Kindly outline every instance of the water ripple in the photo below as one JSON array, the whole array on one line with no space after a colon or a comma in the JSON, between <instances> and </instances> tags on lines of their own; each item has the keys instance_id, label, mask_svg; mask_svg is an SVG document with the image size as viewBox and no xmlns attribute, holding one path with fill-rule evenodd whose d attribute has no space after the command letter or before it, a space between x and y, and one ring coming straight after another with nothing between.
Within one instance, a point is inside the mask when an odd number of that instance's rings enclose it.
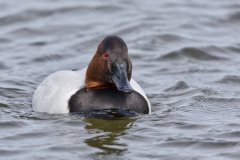
<instances>
[{"instance_id":1,"label":"water ripple","mask_svg":"<svg viewBox=\"0 0 240 160\"><path fill-rule=\"evenodd\" d=\"M217 81L219 83L226 84L239 85L240 83L240 76L228 75L226 76L225 76L221 79Z\"/></svg>"},{"instance_id":2,"label":"water ripple","mask_svg":"<svg viewBox=\"0 0 240 160\"><path fill-rule=\"evenodd\" d=\"M0 70L7 70L9 68L2 62L0 62Z\"/></svg>"},{"instance_id":3,"label":"water ripple","mask_svg":"<svg viewBox=\"0 0 240 160\"><path fill-rule=\"evenodd\" d=\"M16 128L16 127L20 128L26 125L27 124L21 121L2 121L4 122L0 122L1 131L4 127L4 129L9 128Z\"/></svg>"},{"instance_id":4,"label":"water ripple","mask_svg":"<svg viewBox=\"0 0 240 160\"><path fill-rule=\"evenodd\" d=\"M173 91L182 90L190 88L187 83L183 81L180 81L178 82L173 86L169 88L165 89L165 91Z\"/></svg>"},{"instance_id":5,"label":"water ripple","mask_svg":"<svg viewBox=\"0 0 240 160\"><path fill-rule=\"evenodd\" d=\"M230 15L228 20L232 22L240 22L240 12L236 12Z\"/></svg>"},{"instance_id":6,"label":"water ripple","mask_svg":"<svg viewBox=\"0 0 240 160\"><path fill-rule=\"evenodd\" d=\"M67 58L68 56L69 58L69 55L65 55L55 54L50 54L48 55L47 55L39 57L32 59L32 61L36 63L40 63L50 61L59 61Z\"/></svg>"},{"instance_id":7,"label":"water ripple","mask_svg":"<svg viewBox=\"0 0 240 160\"><path fill-rule=\"evenodd\" d=\"M12 1L0 0L0 74L0 155L5 159L136 159L141 160L150 159L177 160L239 159L240 115L240 79L239 75L240 67L240 55L239 22L240 18L239 5L239 0L221 1L216 2L205 0L201 1L187 0L180 1L174 0L153 1L139 0L100 1L74 0L69 1L57 0L48 0L36 1L32 0ZM31 104L32 95L36 87L48 74L58 70L76 68L80 69L89 63L96 49L98 42L108 34L115 34L123 38L127 43L133 66L133 77L140 83L150 100L153 112L151 115L140 115L133 118L97 119L71 114L57 114L37 113L32 111Z\"/></svg>"},{"instance_id":8,"label":"water ripple","mask_svg":"<svg viewBox=\"0 0 240 160\"><path fill-rule=\"evenodd\" d=\"M226 59L226 57L220 56L215 55L210 52L208 48L201 48L185 47L187 48L179 49L181 50L171 52L164 55L158 58L158 60L177 60L185 58L193 59L198 60L217 60L222 60Z\"/></svg>"}]
</instances>

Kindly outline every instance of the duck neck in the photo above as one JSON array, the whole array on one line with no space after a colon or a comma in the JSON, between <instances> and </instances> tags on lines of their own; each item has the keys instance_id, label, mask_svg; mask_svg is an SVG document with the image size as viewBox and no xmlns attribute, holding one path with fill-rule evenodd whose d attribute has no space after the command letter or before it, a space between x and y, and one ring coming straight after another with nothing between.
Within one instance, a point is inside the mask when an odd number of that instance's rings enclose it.
<instances>
[{"instance_id":1,"label":"duck neck","mask_svg":"<svg viewBox=\"0 0 240 160\"><path fill-rule=\"evenodd\" d=\"M87 69L85 83L87 89L89 90L94 89L98 89L109 88L113 87L113 84L108 83L106 79L109 77L105 76L109 74L108 73L107 68L105 62L101 61L97 55L96 53L95 55L89 64L88 68Z\"/></svg>"}]
</instances>

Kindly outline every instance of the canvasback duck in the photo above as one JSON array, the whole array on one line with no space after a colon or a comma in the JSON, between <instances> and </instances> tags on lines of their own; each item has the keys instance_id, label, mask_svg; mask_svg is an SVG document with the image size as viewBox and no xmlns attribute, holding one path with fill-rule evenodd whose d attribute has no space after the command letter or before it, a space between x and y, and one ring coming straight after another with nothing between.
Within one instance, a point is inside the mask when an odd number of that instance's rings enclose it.
<instances>
[{"instance_id":1,"label":"canvasback duck","mask_svg":"<svg viewBox=\"0 0 240 160\"><path fill-rule=\"evenodd\" d=\"M151 112L151 105L146 95L140 86L132 77L132 64L128 55L128 50L127 46L123 40L116 36L106 36L100 43L95 54L87 67L81 70L74 71L66 70L56 72L50 75L38 86L33 95L32 104L33 110L37 112L58 113L81 112L89 112L93 110L116 109L120 109L132 111L137 113L150 114Z\"/></svg>"}]
</instances>

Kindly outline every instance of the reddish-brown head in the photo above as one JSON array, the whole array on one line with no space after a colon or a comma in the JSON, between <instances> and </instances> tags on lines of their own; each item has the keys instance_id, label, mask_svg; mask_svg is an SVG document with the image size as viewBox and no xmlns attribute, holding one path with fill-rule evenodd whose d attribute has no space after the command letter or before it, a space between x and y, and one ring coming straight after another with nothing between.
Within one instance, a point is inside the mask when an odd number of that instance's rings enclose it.
<instances>
[{"instance_id":1,"label":"reddish-brown head","mask_svg":"<svg viewBox=\"0 0 240 160\"><path fill-rule=\"evenodd\" d=\"M107 37L103 39L100 43L96 52L89 65L86 73L86 77L85 81L87 89L99 89L104 88L115 87L119 90L125 92L132 92L133 90L129 82L131 78L132 72L132 65L130 60L128 56L128 49L124 41L120 38L116 36L107 36Z\"/></svg>"}]
</instances>

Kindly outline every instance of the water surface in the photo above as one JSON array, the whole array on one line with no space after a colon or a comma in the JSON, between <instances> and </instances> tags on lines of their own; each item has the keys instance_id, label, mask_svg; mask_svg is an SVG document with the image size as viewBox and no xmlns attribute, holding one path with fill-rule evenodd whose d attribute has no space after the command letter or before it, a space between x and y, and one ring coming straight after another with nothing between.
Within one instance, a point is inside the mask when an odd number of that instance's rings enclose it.
<instances>
[{"instance_id":1,"label":"water surface","mask_svg":"<svg viewBox=\"0 0 240 160\"><path fill-rule=\"evenodd\" d=\"M191 0L170 0L154 1L134 0L102 1L98 0L84 1L71 0L67 1L59 0L48 0L36 1L32 0L12 1L0 0L0 143L0 159L118 159L127 159L198 160L232 160L240 158L240 54L240 0L197 1ZM43 113L33 113L31 107L31 101L34 90L46 76L56 71L64 69L80 69L86 66L95 52L98 42L108 34L114 34L120 36L126 41L133 64L133 76L141 84L151 101L153 113L149 115L144 115L130 118L112 119L102 119L86 118L76 115L54 115Z\"/></svg>"}]
</instances>

